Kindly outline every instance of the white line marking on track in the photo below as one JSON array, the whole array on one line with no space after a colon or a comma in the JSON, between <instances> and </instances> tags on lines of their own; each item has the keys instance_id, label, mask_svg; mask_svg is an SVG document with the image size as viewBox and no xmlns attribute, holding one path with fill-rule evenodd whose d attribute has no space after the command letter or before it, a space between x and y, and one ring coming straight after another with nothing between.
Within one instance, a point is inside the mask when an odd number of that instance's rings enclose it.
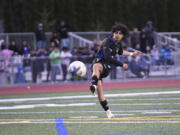
<instances>
[{"instance_id":1,"label":"white line marking on track","mask_svg":"<svg viewBox=\"0 0 180 135\"><path fill-rule=\"evenodd\" d=\"M0 106L0 110L6 110L21 109L27 109L41 107L64 107L79 106L92 106L97 104L95 103L77 103L73 104L36 104L26 105L22 105L8 106Z\"/></svg>"},{"instance_id":2,"label":"white line marking on track","mask_svg":"<svg viewBox=\"0 0 180 135\"><path fill-rule=\"evenodd\" d=\"M135 98L130 98L132 99L109 99L109 101L153 101L156 100L154 101L161 100L180 100L180 98L137 98L139 99ZM83 101L85 101L84 99ZM88 101L87 99L86 101Z\"/></svg>"},{"instance_id":3,"label":"white line marking on track","mask_svg":"<svg viewBox=\"0 0 180 135\"><path fill-rule=\"evenodd\" d=\"M92 106L97 104L95 103L76 103L72 104L34 104L22 105L6 106L0 106L0 110L7 110L22 109L28 109L32 108L45 107L63 107L78 106ZM145 103L141 104L108 104L112 106L117 106L121 105L122 107L122 105L129 106L149 106L156 105L154 106L159 105L157 106L161 105L159 106L166 105L179 105L180 103L153 103L155 104L151 103Z\"/></svg>"},{"instance_id":4,"label":"white line marking on track","mask_svg":"<svg viewBox=\"0 0 180 135\"><path fill-rule=\"evenodd\" d=\"M97 116L73 116L68 118L73 119L79 118L80 119L87 118L91 119L92 118L100 118Z\"/></svg>"},{"instance_id":5,"label":"white line marking on track","mask_svg":"<svg viewBox=\"0 0 180 135\"><path fill-rule=\"evenodd\" d=\"M79 121L81 122L77 121L63 121L63 123L68 124L159 124L157 123L164 124L179 124L180 122L180 121ZM0 125L11 124L53 124L56 122L50 121L38 121L40 122L36 121L21 121L17 122L0 122Z\"/></svg>"},{"instance_id":6,"label":"white line marking on track","mask_svg":"<svg viewBox=\"0 0 180 135\"><path fill-rule=\"evenodd\" d=\"M0 99L0 103L14 102L18 102L33 101L43 101L48 100L63 99L77 99L92 98L97 98L97 96L87 95L83 95L79 96L66 96L54 97L50 97L34 98L23 98L7 99ZM180 94L180 91L162 91L158 92L150 92L134 93L129 93L113 94L107 94L104 96L109 97L125 97L140 96L155 95L173 94Z\"/></svg>"},{"instance_id":7,"label":"white line marking on track","mask_svg":"<svg viewBox=\"0 0 180 135\"><path fill-rule=\"evenodd\" d=\"M27 109L41 107L63 107L78 106L92 106L97 104L95 103L75 103L73 104L34 104L22 105L6 106L0 106L0 110L7 110L22 109ZM137 105L141 106L145 106L150 105L148 106L157 105L162 105L160 106L165 105L174 105L172 104L177 105L179 105L180 103L159 103L153 104L151 103L147 104L149 103L146 103L142 104L110 104L108 105L115 106L123 105L128 106L137 106Z\"/></svg>"},{"instance_id":8,"label":"white line marking on track","mask_svg":"<svg viewBox=\"0 0 180 135\"><path fill-rule=\"evenodd\" d=\"M114 106L118 105L116 106L121 105L132 106L143 105L141 106L146 105L144 106L151 105L149 106L156 105L179 105L180 103L147 103L139 104L135 104L131 103L133 104L108 104Z\"/></svg>"},{"instance_id":9,"label":"white line marking on track","mask_svg":"<svg viewBox=\"0 0 180 135\"><path fill-rule=\"evenodd\" d=\"M142 114L171 114L173 112L162 112L158 111L160 112L156 111L148 111L146 112L142 112Z\"/></svg>"},{"instance_id":10,"label":"white line marking on track","mask_svg":"<svg viewBox=\"0 0 180 135\"><path fill-rule=\"evenodd\" d=\"M116 116L114 117L118 116L116 117L121 116L132 116L136 114L118 114L112 113Z\"/></svg>"},{"instance_id":11,"label":"white line marking on track","mask_svg":"<svg viewBox=\"0 0 180 135\"><path fill-rule=\"evenodd\" d=\"M23 114L61 114L65 113L66 114L71 113L69 114L77 113L75 114L80 113L104 113L104 111L90 111L86 110L88 111L84 111L78 110L80 111L67 111L51 112L0 112L0 114L13 114L11 115L15 114L14 115L18 114L16 115ZM122 111L124 110L120 111L122 110L116 111L118 110L114 111L112 110L113 113L129 113L127 112L131 113L135 112L140 113L138 112L143 113L149 112L154 113L166 113L179 112L180 110L175 110L169 109L171 110L166 109L168 110L158 110L154 111L150 110L132 110Z\"/></svg>"},{"instance_id":12,"label":"white line marking on track","mask_svg":"<svg viewBox=\"0 0 180 135\"><path fill-rule=\"evenodd\" d=\"M168 123L175 124L180 123L180 121L92 121L82 122L84 121L79 122L65 121L62 123L75 124L95 124L99 123L102 124L100 123L105 124L116 124L120 123L125 124L146 124L151 123L149 124L156 123L167 124Z\"/></svg>"}]
</instances>

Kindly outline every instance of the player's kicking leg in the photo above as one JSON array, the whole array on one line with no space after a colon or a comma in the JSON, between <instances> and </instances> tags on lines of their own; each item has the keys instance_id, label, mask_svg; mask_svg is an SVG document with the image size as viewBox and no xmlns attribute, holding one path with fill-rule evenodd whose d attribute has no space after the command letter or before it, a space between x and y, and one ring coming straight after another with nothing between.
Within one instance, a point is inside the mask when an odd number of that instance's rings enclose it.
<instances>
[{"instance_id":1,"label":"player's kicking leg","mask_svg":"<svg viewBox=\"0 0 180 135\"><path fill-rule=\"evenodd\" d=\"M99 75L103 72L104 68L103 70L103 65L101 63L97 63L93 65L92 81L90 87L90 91L91 89L92 94L95 94L96 89L97 90L98 98L100 103L102 107L106 112L107 117L110 118L114 117L114 116L111 112L109 108L108 103L104 95L103 89L102 86L102 80L98 78L101 76Z\"/></svg>"},{"instance_id":2,"label":"player's kicking leg","mask_svg":"<svg viewBox=\"0 0 180 135\"><path fill-rule=\"evenodd\" d=\"M90 90L93 95L95 95L95 91L97 90L97 86L98 78L95 74L93 77L92 75L92 81L90 86Z\"/></svg>"},{"instance_id":3,"label":"player's kicking leg","mask_svg":"<svg viewBox=\"0 0 180 135\"><path fill-rule=\"evenodd\" d=\"M111 112L109 108L108 103L104 95L103 89L102 86L102 81L100 80L98 81L97 90L98 98L101 105L104 110L105 112L106 110L106 114L108 118L111 118L115 116L111 113Z\"/></svg>"},{"instance_id":4,"label":"player's kicking leg","mask_svg":"<svg viewBox=\"0 0 180 135\"><path fill-rule=\"evenodd\" d=\"M97 91L97 85L101 72L102 74L103 68L103 67L101 63L95 63L92 68L92 81L90 87L90 91L91 91L94 96L95 94L96 89Z\"/></svg>"}]
</instances>

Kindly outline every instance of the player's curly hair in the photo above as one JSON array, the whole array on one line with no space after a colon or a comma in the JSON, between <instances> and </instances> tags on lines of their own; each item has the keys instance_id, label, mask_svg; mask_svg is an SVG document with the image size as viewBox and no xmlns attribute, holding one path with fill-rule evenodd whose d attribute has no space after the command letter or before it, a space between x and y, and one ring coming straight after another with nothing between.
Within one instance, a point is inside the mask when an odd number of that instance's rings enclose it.
<instances>
[{"instance_id":1,"label":"player's curly hair","mask_svg":"<svg viewBox=\"0 0 180 135\"><path fill-rule=\"evenodd\" d=\"M127 26L123 24L118 24L120 23L116 24L112 27L112 33L116 32L117 31L121 31L122 33L125 37L129 36L129 31Z\"/></svg>"}]
</instances>

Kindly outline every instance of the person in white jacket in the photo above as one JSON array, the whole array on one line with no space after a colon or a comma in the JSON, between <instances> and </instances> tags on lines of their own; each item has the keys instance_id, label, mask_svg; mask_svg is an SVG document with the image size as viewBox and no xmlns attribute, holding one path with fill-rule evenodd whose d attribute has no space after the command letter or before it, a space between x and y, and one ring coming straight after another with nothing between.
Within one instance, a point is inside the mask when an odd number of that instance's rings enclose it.
<instances>
[{"instance_id":1,"label":"person in white jacket","mask_svg":"<svg viewBox=\"0 0 180 135\"><path fill-rule=\"evenodd\" d=\"M61 64L63 75L63 81L67 81L66 76L67 78L67 69L70 63L72 55L68 48L67 47L63 47L62 49L61 56Z\"/></svg>"}]
</instances>

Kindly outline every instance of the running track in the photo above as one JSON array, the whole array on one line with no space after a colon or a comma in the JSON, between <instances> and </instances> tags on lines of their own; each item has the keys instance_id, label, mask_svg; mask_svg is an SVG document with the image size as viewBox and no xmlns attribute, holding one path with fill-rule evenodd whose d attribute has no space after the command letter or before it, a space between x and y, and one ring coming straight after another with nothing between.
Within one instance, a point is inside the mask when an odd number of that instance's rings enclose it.
<instances>
[{"instance_id":1,"label":"running track","mask_svg":"<svg viewBox=\"0 0 180 135\"><path fill-rule=\"evenodd\" d=\"M27 87L27 85L13 86L0 87L0 95L12 94L16 94L35 93L42 93L55 92L59 92L78 91L84 91L89 90L89 84L91 84L86 82L82 83L75 83L57 84L35 85L30 85L30 87ZM103 83L103 87L105 90L112 89L118 89L137 88L148 88L167 87L173 87L180 86L180 79L169 79L167 80L153 80L129 81L121 81L109 82L105 82Z\"/></svg>"}]
</instances>

